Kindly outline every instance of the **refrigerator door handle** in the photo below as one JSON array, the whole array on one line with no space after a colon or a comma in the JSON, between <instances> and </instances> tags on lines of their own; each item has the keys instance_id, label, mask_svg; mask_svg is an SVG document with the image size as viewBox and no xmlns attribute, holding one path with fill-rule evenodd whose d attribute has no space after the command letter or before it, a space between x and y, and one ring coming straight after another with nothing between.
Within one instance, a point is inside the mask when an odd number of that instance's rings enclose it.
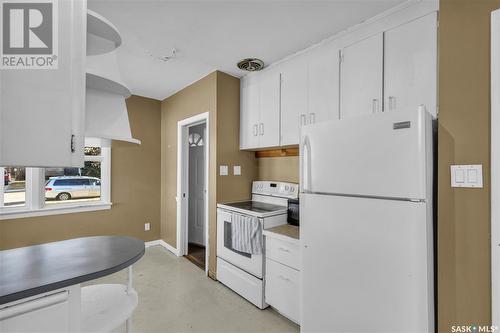
<instances>
[{"instance_id":1,"label":"refrigerator door handle","mask_svg":"<svg viewBox=\"0 0 500 333\"><path fill-rule=\"evenodd\" d=\"M306 192L310 191L311 173L311 148L310 141L307 135L305 135L301 144L300 151L301 155L300 162L300 186L302 192Z\"/></svg>"}]
</instances>

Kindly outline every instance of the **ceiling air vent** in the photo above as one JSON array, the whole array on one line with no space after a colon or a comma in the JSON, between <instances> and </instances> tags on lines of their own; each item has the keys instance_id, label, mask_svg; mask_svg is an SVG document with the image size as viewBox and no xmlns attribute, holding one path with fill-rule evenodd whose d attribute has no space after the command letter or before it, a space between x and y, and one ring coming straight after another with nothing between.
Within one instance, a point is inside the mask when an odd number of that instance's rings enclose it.
<instances>
[{"instance_id":1,"label":"ceiling air vent","mask_svg":"<svg viewBox=\"0 0 500 333\"><path fill-rule=\"evenodd\" d=\"M264 67L264 63L262 60L255 58L246 58L248 59L244 59L239 62L238 61L237 67L242 70L249 71L258 71L263 69Z\"/></svg>"}]
</instances>

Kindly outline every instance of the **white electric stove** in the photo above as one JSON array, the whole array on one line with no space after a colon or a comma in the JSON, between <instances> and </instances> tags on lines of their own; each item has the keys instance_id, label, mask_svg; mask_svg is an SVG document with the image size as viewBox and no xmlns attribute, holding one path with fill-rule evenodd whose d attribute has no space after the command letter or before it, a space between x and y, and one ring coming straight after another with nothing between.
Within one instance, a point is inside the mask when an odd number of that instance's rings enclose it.
<instances>
[{"instance_id":1,"label":"white electric stove","mask_svg":"<svg viewBox=\"0 0 500 333\"><path fill-rule=\"evenodd\" d=\"M263 230L287 223L287 207L288 199L298 199L298 184L282 182L266 181L254 181L252 185L252 201L217 204L217 279L224 284L258 307L262 309L268 306L264 300L264 285L263 281L265 256L265 247L260 254L250 254L237 251L232 248L232 235L231 224L233 213L249 216L257 217L262 225Z\"/></svg>"}]
</instances>

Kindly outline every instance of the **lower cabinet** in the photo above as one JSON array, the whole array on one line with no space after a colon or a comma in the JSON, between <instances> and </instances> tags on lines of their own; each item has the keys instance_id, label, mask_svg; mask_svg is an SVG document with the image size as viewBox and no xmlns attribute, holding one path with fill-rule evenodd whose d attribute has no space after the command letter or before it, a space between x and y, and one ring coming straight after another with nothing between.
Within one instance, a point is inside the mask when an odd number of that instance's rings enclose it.
<instances>
[{"instance_id":1,"label":"lower cabinet","mask_svg":"<svg viewBox=\"0 0 500 333\"><path fill-rule=\"evenodd\" d=\"M289 266L282 261L287 261L285 256L268 255L266 251L265 286L265 301L283 315L298 324L300 324L300 271L298 266ZM299 246L291 242L289 243L280 239L276 239L266 236L266 248L282 248L287 250L291 257L300 258ZM284 248L282 244L287 244Z\"/></svg>"},{"instance_id":2,"label":"lower cabinet","mask_svg":"<svg viewBox=\"0 0 500 333\"><path fill-rule=\"evenodd\" d=\"M0 332L5 333L17 332L34 333L80 332L80 319L79 315L80 307L80 286L77 285L58 290L13 302L5 304L0 306Z\"/></svg>"}]
</instances>

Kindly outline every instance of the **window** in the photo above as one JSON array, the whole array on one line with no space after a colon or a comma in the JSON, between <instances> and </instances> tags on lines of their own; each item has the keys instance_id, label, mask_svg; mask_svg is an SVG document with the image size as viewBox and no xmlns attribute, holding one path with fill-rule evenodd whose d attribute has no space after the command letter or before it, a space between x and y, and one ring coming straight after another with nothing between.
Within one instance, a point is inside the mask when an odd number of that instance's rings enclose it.
<instances>
[{"instance_id":1,"label":"window","mask_svg":"<svg viewBox=\"0 0 500 333\"><path fill-rule=\"evenodd\" d=\"M26 169L21 167L10 167L8 168L4 168L4 178L3 201L3 205L7 207L18 207L25 206L26 202Z\"/></svg>"},{"instance_id":2,"label":"window","mask_svg":"<svg viewBox=\"0 0 500 333\"><path fill-rule=\"evenodd\" d=\"M194 147L203 146L203 140L202 136L198 133L194 132L195 133L190 133L188 138L190 147Z\"/></svg>"},{"instance_id":3,"label":"window","mask_svg":"<svg viewBox=\"0 0 500 333\"><path fill-rule=\"evenodd\" d=\"M109 140L93 139L86 139L84 167L80 168L36 168L8 167L0 168L0 172L4 172L4 181L0 185L0 219L8 219L18 217L34 216L103 209L110 209L110 179L111 149Z\"/></svg>"}]
</instances>

